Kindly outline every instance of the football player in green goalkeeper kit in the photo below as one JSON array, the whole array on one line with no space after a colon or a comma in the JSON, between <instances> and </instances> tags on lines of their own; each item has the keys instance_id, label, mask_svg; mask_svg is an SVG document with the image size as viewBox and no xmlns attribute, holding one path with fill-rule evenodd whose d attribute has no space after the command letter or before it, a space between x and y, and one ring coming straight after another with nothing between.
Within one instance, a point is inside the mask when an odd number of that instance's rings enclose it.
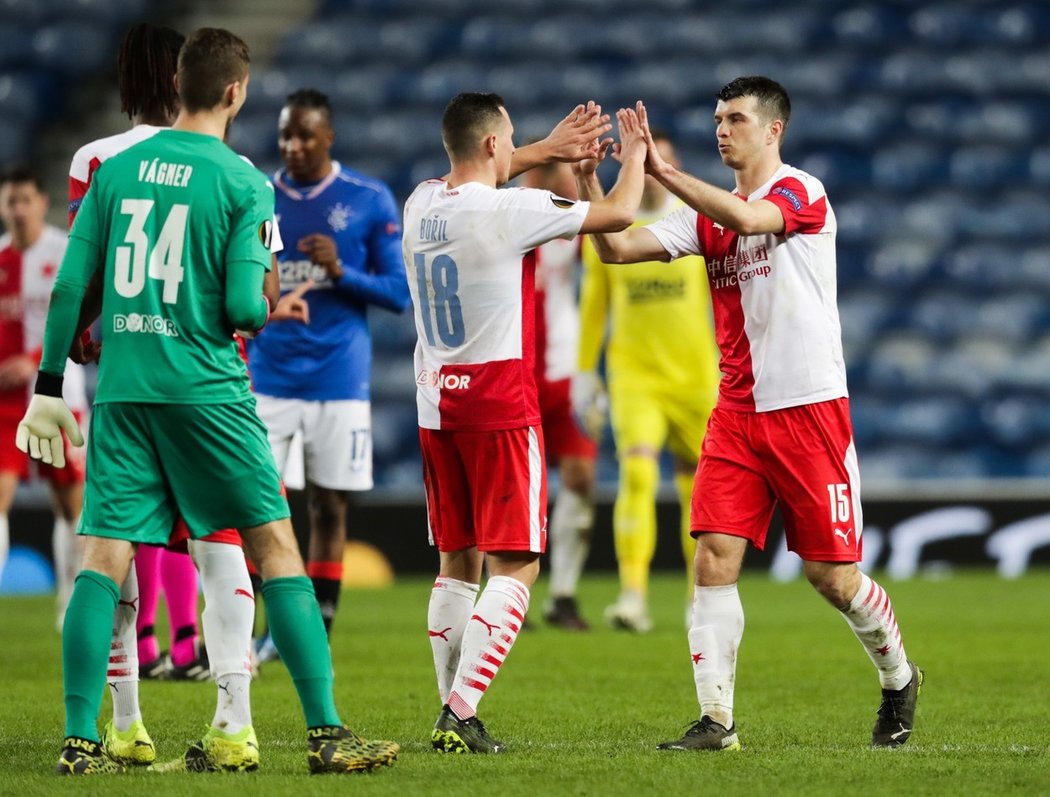
<instances>
[{"instance_id":1,"label":"football player in green goalkeeper kit","mask_svg":"<svg viewBox=\"0 0 1050 797\"><path fill-rule=\"evenodd\" d=\"M107 160L99 168L77 216L52 296L36 392L17 433L17 446L44 462L63 466L62 429L76 445L84 444L74 419L61 398L62 374L84 292L93 273L103 268L102 322L105 340L89 442L85 505L79 532L87 537L84 565L76 580L62 637L67 738L56 770L62 775L120 771L100 749L96 723L106 677L114 610L137 543L165 544L178 511L192 530L238 528L247 552L260 569L272 636L296 686L306 719L308 762L312 772L364 770L391 763L400 748L394 742L365 741L343 725L334 705L331 659L322 619L293 534L288 506L232 332L262 328L269 314L262 281L270 262L268 243L274 208L273 190L263 175L240 159L221 140L244 102L249 81L247 45L228 31L203 28L188 38L179 56L177 80L182 109L173 127ZM198 754L207 758L207 738Z\"/></svg>"}]
</instances>

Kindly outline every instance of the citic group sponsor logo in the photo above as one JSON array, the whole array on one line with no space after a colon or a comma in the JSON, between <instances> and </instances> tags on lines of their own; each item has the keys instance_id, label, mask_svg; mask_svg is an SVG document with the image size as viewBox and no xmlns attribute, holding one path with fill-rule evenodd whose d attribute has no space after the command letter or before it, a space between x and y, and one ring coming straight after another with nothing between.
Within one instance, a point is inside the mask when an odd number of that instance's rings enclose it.
<instances>
[{"instance_id":1,"label":"citic group sponsor logo","mask_svg":"<svg viewBox=\"0 0 1050 797\"><path fill-rule=\"evenodd\" d=\"M417 376L416 381L417 385L432 387L443 389L464 390L469 388L471 377L470 375L451 374L443 374L439 371L432 371L422 370Z\"/></svg>"},{"instance_id":2,"label":"citic group sponsor logo","mask_svg":"<svg viewBox=\"0 0 1050 797\"><path fill-rule=\"evenodd\" d=\"M113 332L118 333L137 333L161 335L171 337L178 337L179 335L173 320L157 315L146 315L134 313L126 314L115 314L113 318Z\"/></svg>"},{"instance_id":3,"label":"citic group sponsor logo","mask_svg":"<svg viewBox=\"0 0 1050 797\"><path fill-rule=\"evenodd\" d=\"M733 254L728 254L724 258L711 260L708 264L708 269L712 288L717 289L744 283L760 277L767 277L771 272L771 268L768 264L768 251L765 244L760 244Z\"/></svg>"}]
</instances>

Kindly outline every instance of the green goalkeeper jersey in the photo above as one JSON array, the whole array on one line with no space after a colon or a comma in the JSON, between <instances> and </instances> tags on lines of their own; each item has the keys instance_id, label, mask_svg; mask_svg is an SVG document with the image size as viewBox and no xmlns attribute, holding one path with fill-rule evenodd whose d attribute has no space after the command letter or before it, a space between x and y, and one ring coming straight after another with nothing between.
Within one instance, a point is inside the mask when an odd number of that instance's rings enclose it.
<instances>
[{"instance_id":1,"label":"green goalkeeper jersey","mask_svg":"<svg viewBox=\"0 0 1050 797\"><path fill-rule=\"evenodd\" d=\"M234 328L255 330L266 321L267 307L262 292L263 273L269 268L274 196L268 180L215 137L179 130L165 130L109 159L98 168L71 230L69 247L58 276L48 320L41 370L61 375L81 299L94 271L103 268L102 345L96 402L224 403L242 400L251 394L248 376L233 336Z\"/></svg>"}]
</instances>

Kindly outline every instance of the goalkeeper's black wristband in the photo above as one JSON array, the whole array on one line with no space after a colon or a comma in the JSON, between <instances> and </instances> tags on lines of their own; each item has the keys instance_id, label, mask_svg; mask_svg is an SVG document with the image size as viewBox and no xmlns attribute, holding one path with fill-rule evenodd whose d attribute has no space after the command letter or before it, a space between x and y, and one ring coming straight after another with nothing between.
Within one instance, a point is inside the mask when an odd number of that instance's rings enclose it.
<instances>
[{"instance_id":1,"label":"goalkeeper's black wristband","mask_svg":"<svg viewBox=\"0 0 1050 797\"><path fill-rule=\"evenodd\" d=\"M52 374L39 370L35 386L35 394L53 397L62 398L63 392L63 384L64 376Z\"/></svg>"}]
</instances>

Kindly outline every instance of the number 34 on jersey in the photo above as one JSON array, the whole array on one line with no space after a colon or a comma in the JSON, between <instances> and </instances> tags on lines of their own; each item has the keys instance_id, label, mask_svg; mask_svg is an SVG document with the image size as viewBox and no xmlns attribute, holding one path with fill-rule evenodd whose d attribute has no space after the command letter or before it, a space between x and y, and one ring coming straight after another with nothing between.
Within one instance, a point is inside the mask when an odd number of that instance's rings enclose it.
<instances>
[{"instance_id":1,"label":"number 34 on jersey","mask_svg":"<svg viewBox=\"0 0 1050 797\"><path fill-rule=\"evenodd\" d=\"M146 226L154 209L154 201L147 199L122 199L119 212L131 218L122 245L116 246L114 277L114 286L119 295L125 298L134 298L144 290L147 277L163 282L162 301L167 304L177 304L180 285L184 277L182 259L189 208L188 204L173 204L163 222L156 242L151 243L146 232Z\"/></svg>"}]
</instances>

